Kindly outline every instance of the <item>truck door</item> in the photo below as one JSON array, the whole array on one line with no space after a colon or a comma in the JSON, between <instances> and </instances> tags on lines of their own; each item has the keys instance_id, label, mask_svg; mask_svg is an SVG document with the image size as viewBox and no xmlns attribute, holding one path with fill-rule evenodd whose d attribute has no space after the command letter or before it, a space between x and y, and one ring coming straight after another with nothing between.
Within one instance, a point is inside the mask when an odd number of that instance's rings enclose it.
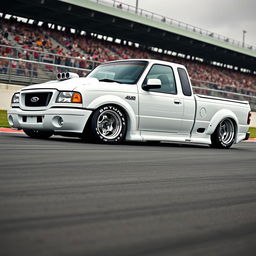
<instances>
[{"instance_id":1,"label":"truck door","mask_svg":"<svg viewBox=\"0 0 256 256\"><path fill-rule=\"evenodd\" d=\"M177 88L173 70L171 66L158 64L154 64L151 68L146 77L143 83L147 83L147 80L152 78L161 80L161 88L157 89L149 89L148 91L140 90L139 99L139 129L142 131L163 132L172 133L179 133L181 126L181 122L183 115L183 99L178 96L177 92Z\"/></svg>"}]
</instances>

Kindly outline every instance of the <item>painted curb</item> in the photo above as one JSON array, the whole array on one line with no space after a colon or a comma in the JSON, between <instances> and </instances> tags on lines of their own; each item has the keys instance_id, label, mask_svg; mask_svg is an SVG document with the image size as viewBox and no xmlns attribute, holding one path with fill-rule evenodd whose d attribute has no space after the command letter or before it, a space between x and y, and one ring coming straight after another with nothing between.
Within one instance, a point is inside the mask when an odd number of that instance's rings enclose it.
<instances>
[{"instance_id":1,"label":"painted curb","mask_svg":"<svg viewBox=\"0 0 256 256\"><path fill-rule=\"evenodd\" d=\"M250 138L246 141L251 142L256 142L256 138Z\"/></svg>"},{"instance_id":2,"label":"painted curb","mask_svg":"<svg viewBox=\"0 0 256 256\"><path fill-rule=\"evenodd\" d=\"M23 130L19 130L8 128L0 128L0 133L23 133Z\"/></svg>"}]
</instances>

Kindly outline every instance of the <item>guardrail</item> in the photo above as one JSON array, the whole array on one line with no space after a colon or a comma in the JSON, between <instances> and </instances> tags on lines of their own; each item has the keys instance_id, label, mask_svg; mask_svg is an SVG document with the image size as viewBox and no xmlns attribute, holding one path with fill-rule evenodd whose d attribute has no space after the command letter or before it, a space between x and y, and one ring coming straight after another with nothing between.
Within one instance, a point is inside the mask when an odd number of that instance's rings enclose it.
<instances>
[{"instance_id":1,"label":"guardrail","mask_svg":"<svg viewBox=\"0 0 256 256\"><path fill-rule=\"evenodd\" d=\"M248 101L250 104L252 111L256 111L256 96L254 96L243 94L226 91L219 90L207 88L197 87L198 86L193 86L193 91L195 94L199 94L204 95L217 97L229 99L245 101Z\"/></svg>"},{"instance_id":2,"label":"guardrail","mask_svg":"<svg viewBox=\"0 0 256 256\"><path fill-rule=\"evenodd\" d=\"M8 83L12 83L14 84L18 83L20 84L27 85L35 83L40 83L56 79L56 74L59 72L74 72L79 74L79 76L85 76L92 69L87 69L69 66L40 62L29 60L25 60L16 58L0 57L0 81Z\"/></svg>"},{"instance_id":3,"label":"guardrail","mask_svg":"<svg viewBox=\"0 0 256 256\"><path fill-rule=\"evenodd\" d=\"M66 55L60 55L46 51L35 50L12 46L6 45L1 45L0 43L0 53L3 52L7 53L9 58L10 56L13 58L29 60L39 62L52 64L61 65L79 68L84 68L80 66L84 66L90 68L88 69L93 69L100 64L100 62L87 59L78 57L74 57Z\"/></svg>"},{"instance_id":4,"label":"guardrail","mask_svg":"<svg viewBox=\"0 0 256 256\"><path fill-rule=\"evenodd\" d=\"M157 14L153 12L145 10L140 8L136 9L136 7L132 5L127 4L120 1L112 0L90 0L90 1L94 2L115 8L144 17L158 22L165 23L171 26L177 27L187 31L193 32L201 35L231 44L241 48L245 48L254 51L256 50L256 46L255 46L248 44L242 42L210 31L176 20L162 15Z\"/></svg>"},{"instance_id":5,"label":"guardrail","mask_svg":"<svg viewBox=\"0 0 256 256\"><path fill-rule=\"evenodd\" d=\"M212 82L199 80L191 79L191 81L194 87L206 88L221 91L227 91L231 93L233 93L250 96L256 96L256 90L240 87L239 89L237 86L231 85L225 84L227 85L223 85Z\"/></svg>"},{"instance_id":6,"label":"guardrail","mask_svg":"<svg viewBox=\"0 0 256 256\"><path fill-rule=\"evenodd\" d=\"M31 84L42 83L51 80L56 80L56 74L59 72L73 72L77 73L82 77L91 71L91 69L86 69L68 66L62 65L58 65L50 63L46 63L29 60L25 60L17 58L13 58L5 57L0 56L0 81L7 83L14 84L28 85ZM210 83L204 81L192 80L192 84L194 93L206 95L232 99L239 100L246 100L250 102L251 107L253 111L256 111L256 99L255 92L252 96L249 93L245 94L209 88L205 86Z\"/></svg>"}]
</instances>

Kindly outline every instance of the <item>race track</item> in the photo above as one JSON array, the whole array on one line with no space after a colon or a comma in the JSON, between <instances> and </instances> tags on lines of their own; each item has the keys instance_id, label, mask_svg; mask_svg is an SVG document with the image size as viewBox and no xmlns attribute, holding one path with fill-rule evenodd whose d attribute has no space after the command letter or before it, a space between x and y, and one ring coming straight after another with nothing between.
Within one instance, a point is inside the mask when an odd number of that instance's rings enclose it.
<instances>
[{"instance_id":1,"label":"race track","mask_svg":"<svg viewBox=\"0 0 256 256\"><path fill-rule=\"evenodd\" d=\"M242 143L229 150L212 149L206 146L170 144L152 145L139 143L135 144L112 145L87 144L73 138L54 137L48 140L31 139L22 134L14 134L0 133L0 140L0 255L7 256L12 255L37 256L44 255L99 256L132 255L144 256L159 255L173 256L180 255L233 255L256 255L256 143Z\"/></svg>"}]
</instances>

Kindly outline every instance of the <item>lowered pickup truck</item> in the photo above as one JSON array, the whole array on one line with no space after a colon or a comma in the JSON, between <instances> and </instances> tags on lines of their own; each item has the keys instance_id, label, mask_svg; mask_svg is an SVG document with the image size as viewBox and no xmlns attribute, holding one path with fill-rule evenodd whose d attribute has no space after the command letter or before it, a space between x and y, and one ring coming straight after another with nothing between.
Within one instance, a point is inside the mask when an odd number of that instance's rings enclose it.
<instances>
[{"instance_id":1,"label":"lowered pickup truck","mask_svg":"<svg viewBox=\"0 0 256 256\"><path fill-rule=\"evenodd\" d=\"M97 67L86 77L81 77L73 73L61 73L57 74L57 80L35 85L27 86L13 95L11 107L8 113L8 121L13 128L22 129L28 136L38 138L47 138L54 134L76 136L108 143L117 143L125 140L130 141L165 141L203 143L219 148L229 148L232 144L248 139L249 135L248 131L250 119L250 107L248 102L197 95L193 95L191 84L185 67L178 64L156 60L134 59L108 62Z\"/></svg>"}]
</instances>

